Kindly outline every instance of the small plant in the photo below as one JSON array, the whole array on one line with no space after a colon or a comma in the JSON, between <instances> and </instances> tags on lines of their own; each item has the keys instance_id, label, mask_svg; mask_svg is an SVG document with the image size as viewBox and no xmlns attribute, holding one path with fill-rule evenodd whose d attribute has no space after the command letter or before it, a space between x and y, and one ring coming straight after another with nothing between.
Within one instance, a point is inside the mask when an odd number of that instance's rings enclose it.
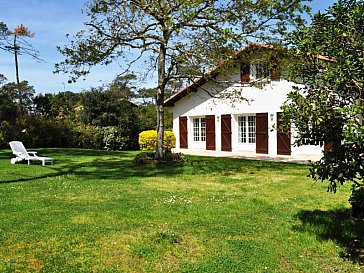
<instances>
[{"instance_id":1,"label":"small plant","mask_svg":"<svg viewBox=\"0 0 364 273\"><path fill-rule=\"evenodd\" d=\"M164 156L161 161L164 162L178 163L182 163L187 161L183 154L182 153L178 153L166 152Z\"/></svg>"},{"instance_id":2,"label":"small plant","mask_svg":"<svg viewBox=\"0 0 364 273\"><path fill-rule=\"evenodd\" d=\"M143 152L138 154L134 157L133 162L136 164L146 164L152 162L154 162L154 153L152 152Z\"/></svg>"},{"instance_id":3,"label":"small plant","mask_svg":"<svg viewBox=\"0 0 364 273\"><path fill-rule=\"evenodd\" d=\"M182 153L173 153L167 150L163 158L159 160L155 160L155 156L154 152L142 152L138 154L134 157L133 162L136 164L158 163L183 163L187 161L187 160Z\"/></svg>"},{"instance_id":4,"label":"small plant","mask_svg":"<svg viewBox=\"0 0 364 273\"><path fill-rule=\"evenodd\" d=\"M154 243L165 243L163 242L174 245L176 244L180 244L182 242L182 238L174 233L158 232L158 233L154 235L153 242Z\"/></svg>"},{"instance_id":5,"label":"small plant","mask_svg":"<svg viewBox=\"0 0 364 273\"><path fill-rule=\"evenodd\" d=\"M360 185L354 184L352 187L352 193L349 199L350 204L351 202L352 208L352 216L356 218L364 219L364 185Z\"/></svg>"}]
</instances>

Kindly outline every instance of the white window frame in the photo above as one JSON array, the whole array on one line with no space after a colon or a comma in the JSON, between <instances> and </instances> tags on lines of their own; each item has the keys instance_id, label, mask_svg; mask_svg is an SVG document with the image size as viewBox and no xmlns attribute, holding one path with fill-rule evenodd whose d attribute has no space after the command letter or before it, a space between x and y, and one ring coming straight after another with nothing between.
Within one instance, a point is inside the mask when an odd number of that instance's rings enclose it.
<instances>
[{"instance_id":1,"label":"white window frame","mask_svg":"<svg viewBox=\"0 0 364 273\"><path fill-rule=\"evenodd\" d=\"M245 115L239 115L238 118L238 142L239 144L248 145L252 145L256 143L256 116L254 115L249 114Z\"/></svg>"},{"instance_id":2,"label":"white window frame","mask_svg":"<svg viewBox=\"0 0 364 273\"><path fill-rule=\"evenodd\" d=\"M196 142L206 142L206 121L205 117L194 117L192 118L193 136L193 141Z\"/></svg>"}]
</instances>

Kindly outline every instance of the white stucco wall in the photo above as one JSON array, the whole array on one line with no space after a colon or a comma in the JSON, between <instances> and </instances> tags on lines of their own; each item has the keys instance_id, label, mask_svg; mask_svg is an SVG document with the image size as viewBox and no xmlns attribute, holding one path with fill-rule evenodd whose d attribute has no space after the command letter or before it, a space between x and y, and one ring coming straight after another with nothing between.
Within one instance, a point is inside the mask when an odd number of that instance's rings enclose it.
<instances>
[{"instance_id":1,"label":"white stucco wall","mask_svg":"<svg viewBox=\"0 0 364 273\"><path fill-rule=\"evenodd\" d=\"M197 117L203 117L207 115L215 115L216 145L216 151L221 151L221 115L228 114L232 114L232 152L255 152L255 144L246 145L238 142L238 116L245 114L268 113L269 147L269 155L277 155L277 132L275 128L277 117L277 112L281 112L280 107L286 100L286 96L292 89L293 83L286 80L276 80L268 82L261 88L240 84L240 72L238 67L236 67L224 72L214 81L209 82L199 88L197 92L193 92L176 102L174 106L169 109L173 114L173 130L177 138L176 147L179 147L179 116L188 116L188 148L205 150L205 143L197 143L193 141L193 129L192 118ZM292 155L311 155L320 155L322 152L322 147L316 146L291 147ZM241 100L214 98L204 90L214 94L222 94L221 91L230 94L240 94L249 101ZM225 82L229 82L231 86L221 89L220 85ZM291 143L294 143L292 138Z\"/></svg>"}]
</instances>

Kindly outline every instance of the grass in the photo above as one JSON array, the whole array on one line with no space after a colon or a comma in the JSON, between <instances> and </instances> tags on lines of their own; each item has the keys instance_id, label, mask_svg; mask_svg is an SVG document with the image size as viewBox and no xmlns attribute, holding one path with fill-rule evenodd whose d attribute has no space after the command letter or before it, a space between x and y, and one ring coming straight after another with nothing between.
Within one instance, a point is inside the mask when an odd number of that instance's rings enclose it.
<instances>
[{"instance_id":1,"label":"grass","mask_svg":"<svg viewBox=\"0 0 364 273\"><path fill-rule=\"evenodd\" d=\"M167 165L133 165L132 160L136 152L113 152L71 149L38 149L39 154L51 156L55 159L55 165L43 167L39 165L10 164L11 153L8 149L0 152L0 272L224 272L364 272L364 223L350 219L348 198L351 185L343 186L336 194L326 193L326 184L313 182L306 178L308 166L291 164L221 158L189 157L187 164Z\"/></svg>"}]
</instances>

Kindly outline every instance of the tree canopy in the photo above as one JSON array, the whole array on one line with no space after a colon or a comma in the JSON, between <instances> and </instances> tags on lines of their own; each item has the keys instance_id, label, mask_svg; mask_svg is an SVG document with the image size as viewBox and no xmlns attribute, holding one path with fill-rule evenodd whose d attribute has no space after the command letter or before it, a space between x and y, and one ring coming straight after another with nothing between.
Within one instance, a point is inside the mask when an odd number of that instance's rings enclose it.
<instances>
[{"instance_id":1,"label":"tree canopy","mask_svg":"<svg viewBox=\"0 0 364 273\"><path fill-rule=\"evenodd\" d=\"M326 151L322 159L314 164L311 169L311 177L324 181L329 181L329 190L336 191L338 185L351 180L354 184L354 188L363 187L364 169L364 129L363 120L364 102L364 2L357 0L340 0L324 13L319 13L314 16L312 23L309 27L300 28L292 34L291 39L293 50L297 56L295 64L291 70L291 76L304 84L289 94L289 99L283 108L286 120L291 122L299 134L294 142L298 145L324 143L332 148Z\"/></svg>"},{"instance_id":2,"label":"tree canopy","mask_svg":"<svg viewBox=\"0 0 364 273\"><path fill-rule=\"evenodd\" d=\"M28 81L23 81L19 83L10 82L0 87L0 94L1 94L7 97L15 104L18 109L20 115L24 115L27 112L31 110L32 103L32 99L34 95L35 91L33 87L29 85Z\"/></svg>"},{"instance_id":3,"label":"tree canopy","mask_svg":"<svg viewBox=\"0 0 364 273\"><path fill-rule=\"evenodd\" d=\"M100 64L107 65L114 61L126 64L123 68L128 69L139 61L143 62L142 70L147 73L151 71L157 71L156 96L158 141L157 145L156 158L161 158L164 153L163 146L164 124L164 108L165 90L168 83L175 79L186 78L190 79L200 75L215 64L230 55L232 51L238 49L250 39L267 42L273 38L278 40L280 34L286 31L288 26L303 23L299 13L308 9L301 3L309 1L291 0L231 0L227 1L209 0L178 0L174 1L164 0L153 1L147 0L91 0L86 3L85 12L89 18L83 30L70 40L70 44L58 50L67 58L62 62L56 65L56 72L61 72L69 73L72 81L88 74L91 67Z\"/></svg>"}]
</instances>

